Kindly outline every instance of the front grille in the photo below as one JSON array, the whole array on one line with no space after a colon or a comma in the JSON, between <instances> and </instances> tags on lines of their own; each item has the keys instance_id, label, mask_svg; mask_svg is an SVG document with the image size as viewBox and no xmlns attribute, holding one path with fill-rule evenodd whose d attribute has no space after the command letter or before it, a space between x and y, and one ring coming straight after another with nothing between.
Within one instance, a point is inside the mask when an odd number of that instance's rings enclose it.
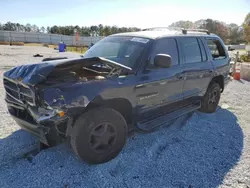
<instances>
[{"instance_id":1,"label":"front grille","mask_svg":"<svg viewBox=\"0 0 250 188\"><path fill-rule=\"evenodd\" d=\"M35 101L33 91L31 89L20 84L16 84L16 83L11 81L7 79L4 79L4 86L6 91L7 97L7 99L14 100L19 103L23 104L27 103L33 106L35 105Z\"/></svg>"}]
</instances>

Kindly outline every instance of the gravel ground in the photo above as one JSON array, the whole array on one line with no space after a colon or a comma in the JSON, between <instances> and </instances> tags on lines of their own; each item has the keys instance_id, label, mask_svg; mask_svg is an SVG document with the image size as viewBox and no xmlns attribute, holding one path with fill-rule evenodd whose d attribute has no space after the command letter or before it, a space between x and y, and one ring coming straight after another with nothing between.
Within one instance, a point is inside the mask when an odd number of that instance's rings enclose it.
<instances>
[{"instance_id":1,"label":"gravel ground","mask_svg":"<svg viewBox=\"0 0 250 188\"><path fill-rule=\"evenodd\" d=\"M128 138L126 146L118 157L107 163L99 165L88 165L78 160L72 152L70 148L65 144L42 151L35 156L30 155L27 153L36 147L37 141L34 137L23 131L15 124L6 111L6 107L4 101L4 92L2 82L0 84L0 113L1 117L0 126L0 187L104 187L149 187L153 188L166 187L239 187L250 188L250 117L249 113L250 109L249 103L250 83L243 81L232 81L227 87L222 96L220 106L214 114L205 114L198 112L184 116L171 124L166 125L153 133L149 134L136 134ZM24 63L35 62L41 59L32 57L33 54L40 53L47 57L56 55L67 56L77 56L77 54L64 53L60 54L48 48L34 47L14 47L0 46L0 62L2 67L1 76L6 67Z\"/></svg>"}]
</instances>

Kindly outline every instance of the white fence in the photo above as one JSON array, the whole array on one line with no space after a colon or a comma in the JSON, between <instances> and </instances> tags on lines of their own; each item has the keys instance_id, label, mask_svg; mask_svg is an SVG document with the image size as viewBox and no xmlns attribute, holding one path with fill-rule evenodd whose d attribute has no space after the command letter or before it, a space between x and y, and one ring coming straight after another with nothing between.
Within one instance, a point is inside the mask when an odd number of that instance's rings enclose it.
<instances>
[{"instance_id":1,"label":"white fence","mask_svg":"<svg viewBox=\"0 0 250 188\"><path fill-rule=\"evenodd\" d=\"M35 33L29 32L22 32L10 31L6 31L0 30L0 42L15 42L34 43L38 43L53 44L57 44L61 41L68 45L72 45L87 46L91 44L92 42L95 43L99 41L103 37L85 37L79 36L77 42L75 36L60 35L54 34Z\"/></svg>"}]
</instances>

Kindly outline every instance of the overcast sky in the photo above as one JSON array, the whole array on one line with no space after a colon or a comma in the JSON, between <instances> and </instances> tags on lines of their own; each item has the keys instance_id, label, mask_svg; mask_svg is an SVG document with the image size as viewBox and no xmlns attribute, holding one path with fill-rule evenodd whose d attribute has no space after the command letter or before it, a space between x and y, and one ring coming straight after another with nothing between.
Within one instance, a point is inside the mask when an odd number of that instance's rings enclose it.
<instances>
[{"instance_id":1,"label":"overcast sky","mask_svg":"<svg viewBox=\"0 0 250 188\"><path fill-rule=\"evenodd\" d=\"M8 21L14 22L35 24L39 26L66 25L71 25L88 26L101 24L106 25L129 26L133 26L141 28L159 26L167 26L173 22L180 20L184 20L197 21L195 20L210 18L229 23L243 24L242 23L247 13L250 12L250 0L88 0L35 0L2 0L0 7L0 22L4 23Z\"/></svg>"}]
</instances>

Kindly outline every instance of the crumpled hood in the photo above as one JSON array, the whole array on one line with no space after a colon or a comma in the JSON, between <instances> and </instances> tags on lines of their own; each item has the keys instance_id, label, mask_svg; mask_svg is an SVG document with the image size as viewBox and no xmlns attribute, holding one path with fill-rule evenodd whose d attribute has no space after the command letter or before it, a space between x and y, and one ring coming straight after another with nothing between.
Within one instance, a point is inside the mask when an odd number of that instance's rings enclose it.
<instances>
[{"instance_id":1,"label":"crumpled hood","mask_svg":"<svg viewBox=\"0 0 250 188\"><path fill-rule=\"evenodd\" d=\"M5 78L11 79L17 82L21 82L26 85L30 85L33 86L45 80L50 73L57 68L72 66L80 63L84 66L89 66L95 64L99 62L103 62L105 64L125 70L129 71L133 71L132 70L131 68L112 61L101 57L94 57L90 58L81 58L69 59L55 60L43 62L37 64L33 64L18 66L11 69L5 72L4 75Z\"/></svg>"},{"instance_id":2,"label":"crumpled hood","mask_svg":"<svg viewBox=\"0 0 250 188\"><path fill-rule=\"evenodd\" d=\"M43 63L39 64L24 65L16 67L15 67L5 72L4 75L5 78L11 79L17 82L22 82L23 84L30 85L34 85L44 80L47 76L54 68L53 64L46 63Z\"/></svg>"}]
</instances>

